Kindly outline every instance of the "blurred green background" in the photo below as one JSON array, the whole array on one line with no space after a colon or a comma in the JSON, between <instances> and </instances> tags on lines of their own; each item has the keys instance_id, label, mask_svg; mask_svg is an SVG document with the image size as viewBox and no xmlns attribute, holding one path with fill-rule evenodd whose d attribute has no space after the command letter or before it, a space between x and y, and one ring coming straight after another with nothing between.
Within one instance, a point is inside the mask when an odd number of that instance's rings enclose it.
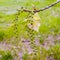
<instances>
[{"instance_id":1,"label":"blurred green background","mask_svg":"<svg viewBox=\"0 0 60 60\"><path fill-rule=\"evenodd\" d=\"M4 45L1 45L2 42L2 44L5 43L5 41L8 45L11 44L13 48L13 45L15 45L19 46L24 45L20 42L19 38L20 39L22 37L24 39L23 37L27 38L26 34L24 33L26 33L25 22L23 22L27 16L29 14L25 12L22 12L19 16L19 18L17 22L16 21L16 14L18 10L16 9L20 9L22 6L28 9L33 10L33 6L32 8L33 5L37 7L37 9L40 9L50 5L51 4L57 1L58 0L0 0L0 42L0 47L2 47L2 49L4 48L2 46ZM28 55L30 54L26 53L23 55L23 60L28 60L30 58L32 58L30 60L41 60L39 59L43 60L47 57L45 56L48 55L50 57L51 56L56 60L60 60L60 3L59 3L54 6L44 11L42 11L38 13L41 19L41 25L39 29L39 37L38 35L39 39L39 43L43 45L46 39L47 39L47 37L49 42L51 40L53 42L52 40L54 40L55 45L52 47L51 45L48 51L43 47L42 46L41 50L43 54L41 56L39 53L39 45L37 48L38 51L36 56L35 56L32 54ZM3 58L0 59L2 60L6 59L5 56L7 56L8 59L6 60L12 60L12 56L13 57L10 53L9 51L7 54L3 53L5 54L1 53L0 51L0 56L2 54ZM17 41L14 37L17 37L17 35L19 39ZM17 30L16 27L14 25L15 23L17 27ZM11 49L11 53L12 51L14 49ZM52 51L54 53L51 55ZM37 55L37 58L35 59L34 57L36 57ZM52 37L54 38L49 38ZM49 44L47 41L46 42ZM20 49L15 49L18 50ZM30 57L32 57L33 55L33 58ZM47 46L49 46L48 44ZM18 55L18 52L17 53ZM42 59L41 58L42 56Z\"/></svg>"}]
</instances>

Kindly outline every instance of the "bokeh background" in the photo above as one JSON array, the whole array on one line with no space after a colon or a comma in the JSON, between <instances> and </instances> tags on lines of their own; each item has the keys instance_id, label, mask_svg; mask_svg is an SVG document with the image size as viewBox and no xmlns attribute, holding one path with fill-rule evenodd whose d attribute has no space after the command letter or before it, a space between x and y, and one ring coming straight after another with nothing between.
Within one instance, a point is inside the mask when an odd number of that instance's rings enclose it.
<instances>
[{"instance_id":1,"label":"bokeh background","mask_svg":"<svg viewBox=\"0 0 60 60\"><path fill-rule=\"evenodd\" d=\"M27 8L25 9L33 10L33 5L36 6L36 9L40 9L45 7L57 1L55 0L1 0L0 3L0 60L60 60L60 3L59 3L52 7L46 10L42 11L38 13L41 19L40 23L41 25L39 29L39 33L37 34L38 33L34 32L36 34L35 41L32 46L35 45L35 46L33 49L30 47L31 43L30 45L31 40L30 42L30 38L26 33L26 31L27 27L26 29L25 24L28 22L23 22L26 18L28 15L28 13L26 12L22 12L18 15L15 14L20 12L17 11L22 7ZM35 47L37 51L37 53L36 51L34 55L34 53ZM18 16L17 22L16 20L16 16ZM33 35L35 36L34 33Z\"/></svg>"}]
</instances>

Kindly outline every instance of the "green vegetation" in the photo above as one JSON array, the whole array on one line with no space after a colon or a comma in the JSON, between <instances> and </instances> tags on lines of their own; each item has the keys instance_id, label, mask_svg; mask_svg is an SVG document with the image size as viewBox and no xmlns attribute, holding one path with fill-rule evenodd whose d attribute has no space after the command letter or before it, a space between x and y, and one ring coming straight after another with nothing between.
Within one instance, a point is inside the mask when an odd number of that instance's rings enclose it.
<instances>
[{"instance_id":1,"label":"green vegetation","mask_svg":"<svg viewBox=\"0 0 60 60\"><path fill-rule=\"evenodd\" d=\"M35 33L37 32L35 31L32 33L36 35L33 35L33 37L36 36L35 39L36 40L38 40L38 42L35 47L37 50L37 51L34 55L34 52L30 51L30 54L28 50L28 49L32 48L30 47L31 46L26 44L29 44L29 41L28 43L24 44L24 41L28 40L30 41L31 38L29 36L32 34L28 35L26 30L29 28L25 26L30 22L24 20L28 17L29 17L29 13L25 12L21 12L16 9L20 9L21 6L26 7L28 9L33 10L32 4L33 6L34 4L37 8L38 9L43 8L47 6L56 1L57 0L51 0L53 1L49 0L1 0L0 3L0 44L5 44L3 43L7 44L6 46L10 44L11 46L12 44L13 49L11 48L9 52L8 50L6 51L4 51L0 49L0 60L13 60L13 57L16 57L14 58L19 60L21 59L19 54L19 53L22 49L22 52L20 52L24 54L21 54L22 55L22 59L25 60L50 60L50 58L53 60L60 60L60 3L59 3L47 10L43 11L42 11L38 13L41 19L40 23L41 25L39 29L39 33ZM14 53L17 54L13 56L11 52L10 51L14 51ZM26 48L25 44L26 45L28 46ZM0 46L2 47L3 50L3 47L2 46L4 45ZM35 45L35 40L34 43ZM19 18L16 18L17 17Z\"/></svg>"},{"instance_id":2,"label":"green vegetation","mask_svg":"<svg viewBox=\"0 0 60 60\"><path fill-rule=\"evenodd\" d=\"M7 50L7 51L0 50L0 60L13 60L13 56L11 52Z\"/></svg>"}]
</instances>

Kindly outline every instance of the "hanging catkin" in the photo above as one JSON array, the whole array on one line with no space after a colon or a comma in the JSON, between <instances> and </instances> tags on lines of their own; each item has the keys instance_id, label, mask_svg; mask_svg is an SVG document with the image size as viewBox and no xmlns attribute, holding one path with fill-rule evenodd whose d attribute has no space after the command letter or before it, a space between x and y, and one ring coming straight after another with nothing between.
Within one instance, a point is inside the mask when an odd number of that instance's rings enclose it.
<instances>
[{"instance_id":1,"label":"hanging catkin","mask_svg":"<svg viewBox=\"0 0 60 60\"><path fill-rule=\"evenodd\" d=\"M18 28L18 24L20 12L18 9L18 11L15 15L15 19L13 21L14 26L13 27L14 32L14 36L16 44L18 44L19 37L18 34L19 36Z\"/></svg>"},{"instance_id":2,"label":"hanging catkin","mask_svg":"<svg viewBox=\"0 0 60 60\"><path fill-rule=\"evenodd\" d=\"M30 41L30 45L33 50L33 51L35 54L37 50L35 42L35 37L36 33L40 32L39 31L40 23L40 18L38 14L36 13L34 14L30 14L28 18L27 19L28 23L26 27L27 27L27 31Z\"/></svg>"}]
</instances>

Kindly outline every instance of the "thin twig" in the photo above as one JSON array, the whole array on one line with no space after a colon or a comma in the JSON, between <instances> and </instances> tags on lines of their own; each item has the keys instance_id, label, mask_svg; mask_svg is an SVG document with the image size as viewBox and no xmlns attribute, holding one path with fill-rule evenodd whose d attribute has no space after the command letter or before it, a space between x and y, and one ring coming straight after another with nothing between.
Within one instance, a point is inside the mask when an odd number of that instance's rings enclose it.
<instances>
[{"instance_id":1,"label":"thin twig","mask_svg":"<svg viewBox=\"0 0 60 60\"><path fill-rule=\"evenodd\" d=\"M60 0L56 2L51 4L52 5L47 6L44 8L37 10L33 10L33 11L26 9L23 8L23 11L26 12L30 12L28 13L34 12L34 13L38 12L43 11L50 8L51 7L52 7L60 2Z\"/></svg>"}]
</instances>

